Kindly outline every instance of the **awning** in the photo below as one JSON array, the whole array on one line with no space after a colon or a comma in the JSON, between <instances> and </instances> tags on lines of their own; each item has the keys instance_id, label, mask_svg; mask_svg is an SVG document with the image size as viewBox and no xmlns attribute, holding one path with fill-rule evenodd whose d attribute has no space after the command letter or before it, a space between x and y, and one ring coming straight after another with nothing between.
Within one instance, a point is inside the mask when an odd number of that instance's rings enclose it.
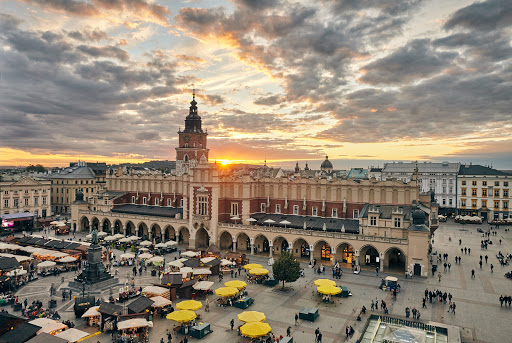
<instances>
[{"instance_id":1,"label":"awning","mask_svg":"<svg viewBox=\"0 0 512 343\"><path fill-rule=\"evenodd\" d=\"M146 319L142 318L133 318L135 319L131 319L119 322L118 323L117 325L119 330L123 330L133 328L148 327L152 326Z\"/></svg>"},{"instance_id":2,"label":"awning","mask_svg":"<svg viewBox=\"0 0 512 343\"><path fill-rule=\"evenodd\" d=\"M211 288L214 284L214 282L210 281L201 281L193 285L193 289L198 290L203 290L205 291L211 289Z\"/></svg>"},{"instance_id":3,"label":"awning","mask_svg":"<svg viewBox=\"0 0 512 343\"><path fill-rule=\"evenodd\" d=\"M172 305L172 302L169 300L161 296L157 296L150 298L150 299L154 301L152 307L162 307L170 305Z\"/></svg>"},{"instance_id":4,"label":"awning","mask_svg":"<svg viewBox=\"0 0 512 343\"><path fill-rule=\"evenodd\" d=\"M82 319L83 318L91 317L100 316L100 312L98 311L99 307L100 306L94 306L90 308L82 315Z\"/></svg>"},{"instance_id":5,"label":"awning","mask_svg":"<svg viewBox=\"0 0 512 343\"><path fill-rule=\"evenodd\" d=\"M41 333L51 333L51 332L69 328L67 326L57 321L51 319L45 318L38 318L28 322L31 324L36 325L41 327L41 329L37 332L38 336Z\"/></svg>"},{"instance_id":6,"label":"awning","mask_svg":"<svg viewBox=\"0 0 512 343\"><path fill-rule=\"evenodd\" d=\"M55 336L66 340L71 343L74 343L87 336L89 336L89 333L73 328L72 328L55 335Z\"/></svg>"}]
</instances>

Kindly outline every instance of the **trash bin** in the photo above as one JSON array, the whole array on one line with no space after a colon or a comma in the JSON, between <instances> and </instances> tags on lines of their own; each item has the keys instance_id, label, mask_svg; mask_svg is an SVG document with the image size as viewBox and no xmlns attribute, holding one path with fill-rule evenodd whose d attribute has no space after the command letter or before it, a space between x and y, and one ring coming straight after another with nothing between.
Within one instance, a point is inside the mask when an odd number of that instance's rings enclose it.
<instances>
[{"instance_id":1,"label":"trash bin","mask_svg":"<svg viewBox=\"0 0 512 343\"><path fill-rule=\"evenodd\" d=\"M49 303L48 307L51 308L55 308L57 305L57 301L54 299L50 300L49 299Z\"/></svg>"}]
</instances>

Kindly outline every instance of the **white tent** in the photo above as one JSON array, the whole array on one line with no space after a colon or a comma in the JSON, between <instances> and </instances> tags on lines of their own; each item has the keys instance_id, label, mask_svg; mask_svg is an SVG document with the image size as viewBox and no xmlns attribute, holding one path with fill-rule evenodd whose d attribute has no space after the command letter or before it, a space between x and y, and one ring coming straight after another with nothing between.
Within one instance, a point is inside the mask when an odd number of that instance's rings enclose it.
<instances>
[{"instance_id":1,"label":"white tent","mask_svg":"<svg viewBox=\"0 0 512 343\"><path fill-rule=\"evenodd\" d=\"M210 281L201 281L193 285L193 288L196 290L207 290L211 289L211 288L214 284L214 282Z\"/></svg>"},{"instance_id":2,"label":"white tent","mask_svg":"<svg viewBox=\"0 0 512 343\"><path fill-rule=\"evenodd\" d=\"M142 293L149 293L158 295L162 295L169 292L169 289L163 287L155 286L147 286L142 289Z\"/></svg>"},{"instance_id":3,"label":"white tent","mask_svg":"<svg viewBox=\"0 0 512 343\"><path fill-rule=\"evenodd\" d=\"M122 259L128 259L135 258L135 255L131 253L123 253L125 254L121 254L120 257Z\"/></svg>"},{"instance_id":4,"label":"white tent","mask_svg":"<svg viewBox=\"0 0 512 343\"><path fill-rule=\"evenodd\" d=\"M69 328L67 326L54 320L47 318L37 318L29 322L29 324L33 324L42 328L36 333L37 335L44 332L44 333L48 333L59 330L65 329Z\"/></svg>"},{"instance_id":5,"label":"white tent","mask_svg":"<svg viewBox=\"0 0 512 343\"><path fill-rule=\"evenodd\" d=\"M149 259L153 257L153 255L148 253L145 253L141 254L137 257L140 259Z\"/></svg>"},{"instance_id":6,"label":"white tent","mask_svg":"<svg viewBox=\"0 0 512 343\"><path fill-rule=\"evenodd\" d=\"M182 262L178 260L175 260L167 263L169 264L167 265L180 268L184 266Z\"/></svg>"},{"instance_id":7,"label":"white tent","mask_svg":"<svg viewBox=\"0 0 512 343\"><path fill-rule=\"evenodd\" d=\"M168 246L172 246L177 245L177 242L172 240L170 240L165 243L167 247Z\"/></svg>"},{"instance_id":8,"label":"white tent","mask_svg":"<svg viewBox=\"0 0 512 343\"><path fill-rule=\"evenodd\" d=\"M164 243L159 243L155 245L155 248L165 248L168 246Z\"/></svg>"},{"instance_id":9,"label":"white tent","mask_svg":"<svg viewBox=\"0 0 512 343\"><path fill-rule=\"evenodd\" d=\"M152 242L150 241L144 240L146 241L141 242L140 245L143 246L151 246L152 244Z\"/></svg>"},{"instance_id":10,"label":"white tent","mask_svg":"<svg viewBox=\"0 0 512 343\"><path fill-rule=\"evenodd\" d=\"M155 256L151 257L148 261L155 263L162 263L164 260L164 258L160 256Z\"/></svg>"},{"instance_id":11,"label":"white tent","mask_svg":"<svg viewBox=\"0 0 512 343\"><path fill-rule=\"evenodd\" d=\"M196 268L198 269L193 269L193 274L196 275L211 275L212 273L210 269L204 268Z\"/></svg>"},{"instance_id":12,"label":"white tent","mask_svg":"<svg viewBox=\"0 0 512 343\"><path fill-rule=\"evenodd\" d=\"M225 259L222 259L221 261L221 265L224 266L228 266L233 265L233 262L229 260Z\"/></svg>"},{"instance_id":13,"label":"white tent","mask_svg":"<svg viewBox=\"0 0 512 343\"><path fill-rule=\"evenodd\" d=\"M57 264L55 262L51 261L45 261L40 263L36 266L39 268L44 268L53 267Z\"/></svg>"},{"instance_id":14,"label":"white tent","mask_svg":"<svg viewBox=\"0 0 512 343\"><path fill-rule=\"evenodd\" d=\"M98 237L104 237L108 235L108 233L103 231L102 232L98 232Z\"/></svg>"},{"instance_id":15,"label":"white tent","mask_svg":"<svg viewBox=\"0 0 512 343\"><path fill-rule=\"evenodd\" d=\"M70 329L64 331L56 335L55 336L66 340L71 343L77 342L81 339L87 336L89 336L89 333L88 333L74 328L70 328Z\"/></svg>"},{"instance_id":16,"label":"white tent","mask_svg":"<svg viewBox=\"0 0 512 343\"><path fill-rule=\"evenodd\" d=\"M170 305L172 305L172 302L169 300L161 296L156 296L149 299L154 301L154 303L150 306L155 307L162 307Z\"/></svg>"},{"instance_id":17,"label":"white tent","mask_svg":"<svg viewBox=\"0 0 512 343\"><path fill-rule=\"evenodd\" d=\"M69 254L61 252L56 252L50 255L53 258L60 258L64 257L69 256Z\"/></svg>"},{"instance_id":18,"label":"white tent","mask_svg":"<svg viewBox=\"0 0 512 343\"><path fill-rule=\"evenodd\" d=\"M148 327L152 327L148 321L146 319L142 318L134 318L127 320L121 321L117 323L118 330L123 330L133 328Z\"/></svg>"},{"instance_id":19,"label":"white tent","mask_svg":"<svg viewBox=\"0 0 512 343\"><path fill-rule=\"evenodd\" d=\"M64 257L57 261L60 262L64 263L75 262L77 259L75 257L71 256L68 256Z\"/></svg>"},{"instance_id":20,"label":"white tent","mask_svg":"<svg viewBox=\"0 0 512 343\"><path fill-rule=\"evenodd\" d=\"M19 276L27 274L27 270L19 269L15 269L17 270L14 270L7 272L7 276L12 276L10 277L17 275L15 276Z\"/></svg>"},{"instance_id":21,"label":"white tent","mask_svg":"<svg viewBox=\"0 0 512 343\"><path fill-rule=\"evenodd\" d=\"M82 318L98 316L100 316L99 307L100 306L94 306L90 308L82 315Z\"/></svg>"},{"instance_id":22,"label":"white tent","mask_svg":"<svg viewBox=\"0 0 512 343\"><path fill-rule=\"evenodd\" d=\"M181 253L181 256L192 257L190 258L200 255L200 252L190 251L186 251Z\"/></svg>"},{"instance_id":23,"label":"white tent","mask_svg":"<svg viewBox=\"0 0 512 343\"><path fill-rule=\"evenodd\" d=\"M207 263L212 261L216 259L216 257L203 257L205 258L201 258L200 261L204 263Z\"/></svg>"},{"instance_id":24,"label":"white tent","mask_svg":"<svg viewBox=\"0 0 512 343\"><path fill-rule=\"evenodd\" d=\"M181 269L180 267L180 272L184 274L193 273L193 269L190 267L182 267Z\"/></svg>"}]
</instances>

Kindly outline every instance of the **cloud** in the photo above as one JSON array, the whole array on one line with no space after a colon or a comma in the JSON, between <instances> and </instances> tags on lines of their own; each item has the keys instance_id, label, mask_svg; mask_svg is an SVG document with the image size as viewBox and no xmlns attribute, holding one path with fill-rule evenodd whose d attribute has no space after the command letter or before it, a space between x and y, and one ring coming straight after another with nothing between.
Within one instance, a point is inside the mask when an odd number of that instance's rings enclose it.
<instances>
[{"instance_id":1,"label":"cloud","mask_svg":"<svg viewBox=\"0 0 512 343\"><path fill-rule=\"evenodd\" d=\"M458 10L448 19L444 25L444 29L449 30L456 28L461 28L484 31L491 31L500 28L512 26L512 2L507 0L488 0L481 2L476 2L468 6Z\"/></svg>"},{"instance_id":2,"label":"cloud","mask_svg":"<svg viewBox=\"0 0 512 343\"><path fill-rule=\"evenodd\" d=\"M121 61L126 61L130 58L127 52L117 47L113 46L93 47L94 46L79 45L77 49L93 57L107 57L119 59Z\"/></svg>"},{"instance_id":3,"label":"cloud","mask_svg":"<svg viewBox=\"0 0 512 343\"><path fill-rule=\"evenodd\" d=\"M88 42L93 41L106 40L108 37L107 33L99 29L90 30L84 29L82 30L77 30L68 32L68 36L72 38L80 41L84 41Z\"/></svg>"}]
</instances>

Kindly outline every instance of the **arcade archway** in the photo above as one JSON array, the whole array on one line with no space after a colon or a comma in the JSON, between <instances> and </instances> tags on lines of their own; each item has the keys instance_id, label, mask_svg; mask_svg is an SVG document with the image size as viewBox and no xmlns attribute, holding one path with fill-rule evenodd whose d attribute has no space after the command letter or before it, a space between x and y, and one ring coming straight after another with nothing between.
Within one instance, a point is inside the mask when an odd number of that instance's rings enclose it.
<instances>
[{"instance_id":1,"label":"arcade archway","mask_svg":"<svg viewBox=\"0 0 512 343\"><path fill-rule=\"evenodd\" d=\"M123 231L122 227L122 223L118 220L117 219L114 223L114 234L118 234L122 232Z\"/></svg>"},{"instance_id":2,"label":"arcade archway","mask_svg":"<svg viewBox=\"0 0 512 343\"><path fill-rule=\"evenodd\" d=\"M189 230L185 227L181 227L179 230L178 239L178 243L181 244L189 244L190 234Z\"/></svg>"},{"instance_id":3,"label":"arcade archway","mask_svg":"<svg viewBox=\"0 0 512 343\"><path fill-rule=\"evenodd\" d=\"M232 240L232 236L229 232L225 231L221 233L221 234L219 237L219 248L222 249L227 249L231 250L232 248L233 243Z\"/></svg>"},{"instance_id":4,"label":"arcade archway","mask_svg":"<svg viewBox=\"0 0 512 343\"><path fill-rule=\"evenodd\" d=\"M387 250L384 256L384 265L388 268L395 271L400 272L405 272L406 259L405 255L401 249L395 248L394 247Z\"/></svg>"},{"instance_id":5,"label":"arcade archway","mask_svg":"<svg viewBox=\"0 0 512 343\"><path fill-rule=\"evenodd\" d=\"M244 251L249 251L251 250L250 245L250 239L247 234L243 233L240 233L237 237L237 250Z\"/></svg>"},{"instance_id":6,"label":"arcade archway","mask_svg":"<svg viewBox=\"0 0 512 343\"><path fill-rule=\"evenodd\" d=\"M255 243L255 253L257 253L268 254L270 250L270 247L268 239L263 235L262 236L261 234L257 236L254 241Z\"/></svg>"},{"instance_id":7,"label":"arcade archway","mask_svg":"<svg viewBox=\"0 0 512 343\"><path fill-rule=\"evenodd\" d=\"M363 246L360 250L360 261L359 261L361 266L379 266L380 264L379 252L378 251L375 247L371 245Z\"/></svg>"},{"instance_id":8,"label":"arcade archway","mask_svg":"<svg viewBox=\"0 0 512 343\"><path fill-rule=\"evenodd\" d=\"M355 251L352 245L351 245L347 243L342 243L337 246L336 251L336 260L337 262L346 264L351 267L355 262Z\"/></svg>"},{"instance_id":9,"label":"arcade archway","mask_svg":"<svg viewBox=\"0 0 512 343\"><path fill-rule=\"evenodd\" d=\"M197 229L195 240L195 247L198 248L207 248L209 245L209 236L207 231L202 227L198 230Z\"/></svg>"},{"instance_id":10,"label":"arcade archway","mask_svg":"<svg viewBox=\"0 0 512 343\"><path fill-rule=\"evenodd\" d=\"M332 254L330 245L326 242L322 240L315 244L314 251L314 258L318 260L329 261L332 259Z\"/></svg>"}]
</instances>

